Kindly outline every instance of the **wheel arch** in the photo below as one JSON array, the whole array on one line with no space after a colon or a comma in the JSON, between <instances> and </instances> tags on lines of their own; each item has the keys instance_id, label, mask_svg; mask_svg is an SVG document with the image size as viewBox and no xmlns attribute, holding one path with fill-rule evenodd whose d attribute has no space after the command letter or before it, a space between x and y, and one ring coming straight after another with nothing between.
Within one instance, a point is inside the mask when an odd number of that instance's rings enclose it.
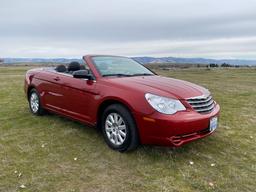
<instances>
[{"instance_id":1,"label":"wheel arch","mask_svg":"<svg viewBox=\"0 0 256 192\"><path fill-rule=\"evenodd\" d=\"M32 89L36 89L34 85L29 85L27 89L27 99L29 99L29 95Z\"/></svg>"},{"instance_id":2,"label":"wheel arch","mask_svg":"<svg viewBox=\"0 0 256 192\"><path fill-rule=\"evenodd\" d=\"M100 125L101 121L100 120L101 116L106 108L111 105L114 104L119 104L125 107L130 113L136 125L136 126L138 130L136 119L134 116L134 111L132 107L126 102L118 98L109 98L107 99L106 99L100 103L97 111L96 121L97 125L97 128L100 128Z\"/></svg>"}]
</instances>

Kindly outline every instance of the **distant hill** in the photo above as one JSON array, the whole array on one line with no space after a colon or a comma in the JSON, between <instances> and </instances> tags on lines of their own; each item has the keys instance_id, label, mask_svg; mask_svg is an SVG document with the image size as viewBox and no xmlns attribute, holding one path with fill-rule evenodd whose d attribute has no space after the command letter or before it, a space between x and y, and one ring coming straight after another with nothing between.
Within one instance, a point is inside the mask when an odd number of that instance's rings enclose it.
<instances>
[{"instance_id":1,"label":"distant hill","mask_svg":"<svg viewBox=\"0 0 256 192\"><path fill-rule=\"evenodd\" d=\"M134 57L135 60L143 64L152 63L175 63L198 64L210 64L214 63L215 64L219 64L227 63L233 65L256 65L256 60L247 60L229 59L223 59L219 60L215 59L197 58L186 58L168 57Z\"/></svg>"},{"instance_id":2,"label":"distant hill","mask_svg":"<svg viewBox=\"0 0 256 192\"><path fill-rule=\"evenodd\" d=\"M222 59L218 60L216 59L196 58L187 58L167 57L148 57L144 56L146 57L133 57L135 60L143 64L162 63L171 63L184 64L182 63L191 64L212 64L212 63L221 65L219 64L227 63L233 65L247 65L251 66L252 65L256 65L256 60L250 60L230 59ZM14 58L4 58L4 62L5 64L18 63L68 63L72 61L82 61L82 59L79 59L75 58L73 59L61 58Z\"/></svg>"}]
</instances>

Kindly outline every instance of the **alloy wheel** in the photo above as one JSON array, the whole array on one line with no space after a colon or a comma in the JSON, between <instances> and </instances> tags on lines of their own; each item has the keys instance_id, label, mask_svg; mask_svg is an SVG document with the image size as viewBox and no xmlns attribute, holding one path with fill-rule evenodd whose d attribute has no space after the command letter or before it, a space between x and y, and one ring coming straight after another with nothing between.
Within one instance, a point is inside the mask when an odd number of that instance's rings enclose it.
<instances>
[{"instance_id":1,"label":"alloy wheel","mask_svg":"<svg viewBox=\"0 0 256 192\"><path fill-rule=\"evenodd\" d=\"M123 118L117 113L110 113L107 117L105 121L105 130L107 137L111 143L117 146L119 146L123 144L126 138L127 132L127 127Z\"/></svg>"},{"instance_id":2,"label":"alloy wheel","mask_svg":"<svg viewBox=\"0 0 256 192\"><path fill-rule=\"evenodd\" d=\"M34 92L30 95L30 106L33 113L37 113L37 112L39 109L39 99L38 95Z\"/></svg>"}]
</instances>

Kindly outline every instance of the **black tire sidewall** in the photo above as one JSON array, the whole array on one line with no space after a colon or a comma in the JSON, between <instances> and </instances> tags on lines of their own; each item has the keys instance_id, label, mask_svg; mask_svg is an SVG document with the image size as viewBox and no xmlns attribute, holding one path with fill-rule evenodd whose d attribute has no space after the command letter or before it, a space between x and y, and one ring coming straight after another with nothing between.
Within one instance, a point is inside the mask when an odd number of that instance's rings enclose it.
<instances>
[{"instance_id":1,"label":"black tire sidewall","mask_svg":"<svg viewBox=\"0 0 256 192\"><path fill-rule=\"evenodd\" d=\"M29 93L29 107L32 114L37 115L43 115L43 111L44 113L42 106L41 108L41 103L40 96L35 88L33 88ZM39 107L37 111L38 112L34 112L31 108L31 97L32 93L36 93L38 97L39 101Z\"/></svg>"},{"instance_id":2,"label":"black tire sidewall","mask_svg":"<svg viewBox=\"0 0 256 192\"><path fill-rule=\"evenodd\" d=\"M117 104L114 104L107 107L102 116L101 123L101 127L105 142L107 143L109 147L115 150L117 150L121 152L123 152L129 149L130 144L131 146L132 137L133 137L132 133L132 129L136 128L135 127L134 121L130 113L126 108L121 105ZM120 115L123 119L125 123L127 131L126 129L126 133L127 132L125 141L124 142L122 145L115 145L108 139L105 128L105 123L107 116L111 113L116 113Z\"/></svg>"}]
</instances>

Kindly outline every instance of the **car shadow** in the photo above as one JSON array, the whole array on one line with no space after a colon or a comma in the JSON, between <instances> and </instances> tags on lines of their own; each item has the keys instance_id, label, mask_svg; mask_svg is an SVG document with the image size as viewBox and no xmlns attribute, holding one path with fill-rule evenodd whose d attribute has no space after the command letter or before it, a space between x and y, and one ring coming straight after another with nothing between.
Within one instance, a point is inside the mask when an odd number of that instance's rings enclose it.
<instances>
[{"instance_id":1,"label":"car shadow","mask_svg":"<svg viewBox=\"0 0 256 192\"><path fill-rule=\"evenodd\" d=\"M125 154L129 156L130 155L141 155L146 156L155 159L159 159L166 158L166 159L179 157L179 156L187 159L191 159L190 155L197 155L205 151L206 150L206 146L214 146L214 142L215 143L221 142L218 137L211 138L209 138L213 136L210 136L190 143L177 148L178 147L171 147L152 145L139 145L137 149L133 151L125 152ZM90 134L100 140L101 141L98 141L100 145L106 145L103 138L101 131L97 128L95 127L89 126L80 122L62 116L57 114L47 112L49 113L45 116L48 116L50 118L56 119L66 125L69 124L74 129L76 129L80 131L84 134ZM110 150L114 152L114 151L109 148L106 148L106 150ZM118 153L120 152L115 151Z\"/></svg>"}]
</instances>

